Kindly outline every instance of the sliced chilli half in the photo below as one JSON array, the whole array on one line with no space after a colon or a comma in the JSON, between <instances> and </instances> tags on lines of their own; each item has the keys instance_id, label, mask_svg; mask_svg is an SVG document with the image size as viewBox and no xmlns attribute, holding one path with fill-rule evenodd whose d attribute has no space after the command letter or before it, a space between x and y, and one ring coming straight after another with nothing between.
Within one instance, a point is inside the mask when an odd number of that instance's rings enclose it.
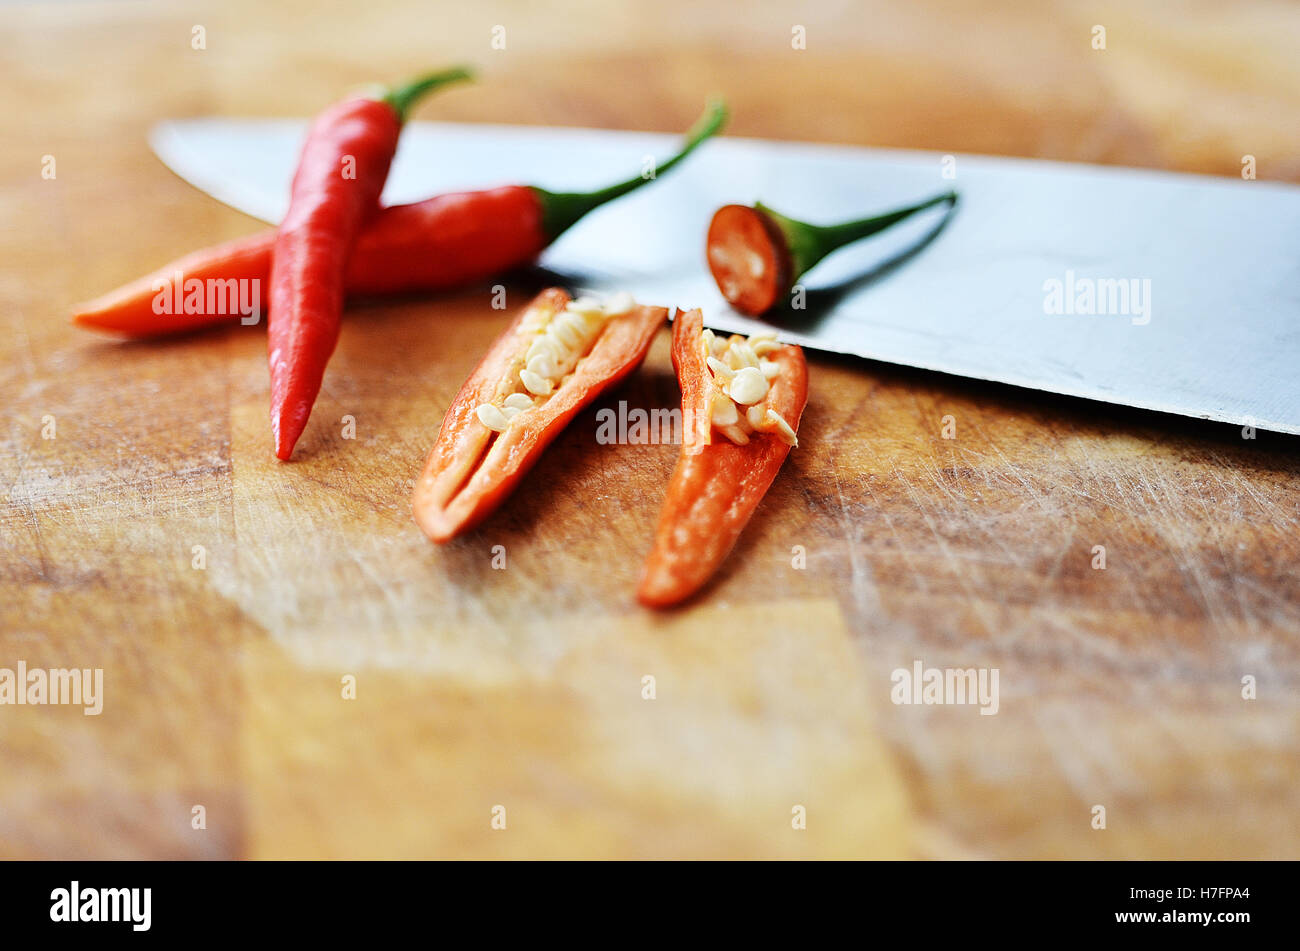
<instances>
[{"instance_id":1,"label":"sliced chilli half","mask_svg":"<svg viewBox=\"0 0 1300 951\"><path fill-rule=\"evenodd\" d=\"M674 326L673 355L683 393L684 440L682 452L672 475L637 595L642 604L658 608L676 605L703 587L729 554L797 441L797 430L807 399L807 365L800 347L778 344L773 334L722 338L703 328L698 310L679 314Z\"/></svg>"},{"instance_id":2,"label":"sliced chilli half","mask_svg":"<svg viewBox=\"0 0 1300 951\"><path fill-rule=\"evenodd\" d=\"M519 481L574 416L639 366L668 314L665 308L636 305L627 295L618 295L603 304L589 299L572 300L565 291L552 288L537 296L499 337L459 392L448 411L413 495L413 514L422 531L434 542L445 542L480 523L507 498Z\"/></svg>"}]
</instances>

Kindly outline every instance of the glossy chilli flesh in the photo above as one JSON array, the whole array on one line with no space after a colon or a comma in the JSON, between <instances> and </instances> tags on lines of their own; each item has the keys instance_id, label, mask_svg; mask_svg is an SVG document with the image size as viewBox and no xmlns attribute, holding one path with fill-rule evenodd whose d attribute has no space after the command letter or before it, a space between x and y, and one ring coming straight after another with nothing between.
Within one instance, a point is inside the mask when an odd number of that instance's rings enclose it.
<instances>
[{"instance_id":1,"label":"glossy chilli flesh","mask_svg":"<svg viewBox=\"0 0 1300 951\"><path fill-rule=\"evenodd\" d=\"M585 299L574 301L562 289L548 289L537 296L496 341L452 402L411 500L416 521L431 540L445 542L478 523L502 503L548 445L579 411L640 365L654 337L667 319L667 309L636 305L629 296L620 295L603 304Z\"/></svg>"}]
</instances>

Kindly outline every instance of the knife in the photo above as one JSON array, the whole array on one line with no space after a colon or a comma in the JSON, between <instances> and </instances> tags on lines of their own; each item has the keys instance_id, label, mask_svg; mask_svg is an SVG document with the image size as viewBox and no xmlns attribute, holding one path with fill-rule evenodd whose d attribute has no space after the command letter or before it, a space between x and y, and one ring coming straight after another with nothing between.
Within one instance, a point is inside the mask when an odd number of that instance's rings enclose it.
<instances>
[{"instance_id":1,"label":"knife","mask_svg":"<svg viewBox=\"0 0 1300 951\"><path fill-rule=\"evenodd\" d=\"M962 197L953 214L936 208L831 257L809 273L799 304L768 316L784 338L802 346L1043 391L1300 435L1300 187L1285 184L1031 160L727 138L709 143L665 180L600 209L548 249L539 263L564 276L576 291L628 290L641 300L702 308L709 327L748 334L766 326L730 310L711 280L702 254L711 212L723 204L761 201L787 215L818 223L884 211L953 187ZM554 191L578 190L618 178L674 147L675 136L579 129L415 122L407 127L384 194L385 203L416 201L436 193L527 181ZM235 209L272 223L283 215L305 121L200 119L162 122L150 134L154 152L181 177Z\"/></svg>"}]
</instances>

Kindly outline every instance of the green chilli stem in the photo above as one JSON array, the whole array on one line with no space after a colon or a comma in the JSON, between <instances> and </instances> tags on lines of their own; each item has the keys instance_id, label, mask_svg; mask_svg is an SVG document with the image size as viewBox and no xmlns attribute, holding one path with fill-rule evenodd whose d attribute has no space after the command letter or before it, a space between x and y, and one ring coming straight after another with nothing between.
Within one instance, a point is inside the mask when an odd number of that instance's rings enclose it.
<instances>
[{"instance_id":1,"label":"green chilli stem","mask_svg":"<svg viewBox=\"0 0 1300 951\"><path fill-rule=\"evenodd\" d=\"M754 207L769 217L778 226L785 237L791 258L792 281L796 280L831 253L847 245L884 230L916 213L940 204L956 205L958 198L957 192L949 191L917 204L883 214L832 225L815 225L787 217L758 202Z\"/></svg>"},{"instance_id":2,"label":"green chilli stem","mask_svg":"<svg viewBox=\"0 0 1300 951\"><path fill-rule=\"evenodd\" d=\"M595 191L578 193L557 193L534 187L543 210L543 230L549 243L553 241L584 216L599 206L624 195L655 179L660 174L668 171L685 158L703 142L714 135L724 126L728 116L727 105L719 99L709 104L705 112L688 132L681 148L675 155L657 165L652 175L643 174L619 183Z\"/></svg>"},{"instance_id":3,"label":"green chilli stem","mask_svg":"<svg viewBox=\"0 0 1300 951\"><path fill-rule=\"evenodd\" d=\"M475 74L467 67L461 66L437 72L426 74L402 85L384 91L379 98L393 108L401 121L405 122L411 108L428 93L443 86L457 82L472 80Z\"/></svg>"}]
</instances>

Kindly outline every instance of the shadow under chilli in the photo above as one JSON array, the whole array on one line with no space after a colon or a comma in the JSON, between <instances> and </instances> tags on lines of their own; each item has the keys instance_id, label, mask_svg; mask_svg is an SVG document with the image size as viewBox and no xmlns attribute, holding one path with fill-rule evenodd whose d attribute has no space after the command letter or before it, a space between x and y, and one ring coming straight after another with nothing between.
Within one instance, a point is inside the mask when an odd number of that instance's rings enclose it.
<instances>
[{"instance_id":1,"label":"shadow under chilli","mask_svg":"<svg viewBox=\"0 0 1300 951\"><path fill-rule=\"evenodd\" d=\"M960 200L947 208L940 220L912 244L866 271L836 284L821 288L806 290L804 309L794 310L787 300L763 316L762 320L779 328L803 332L813 332L828 315L831 310L850 294L870 287L882 281L909 263L935 241L946 228L960 205Z\"/></svg>"}]
</instances>

